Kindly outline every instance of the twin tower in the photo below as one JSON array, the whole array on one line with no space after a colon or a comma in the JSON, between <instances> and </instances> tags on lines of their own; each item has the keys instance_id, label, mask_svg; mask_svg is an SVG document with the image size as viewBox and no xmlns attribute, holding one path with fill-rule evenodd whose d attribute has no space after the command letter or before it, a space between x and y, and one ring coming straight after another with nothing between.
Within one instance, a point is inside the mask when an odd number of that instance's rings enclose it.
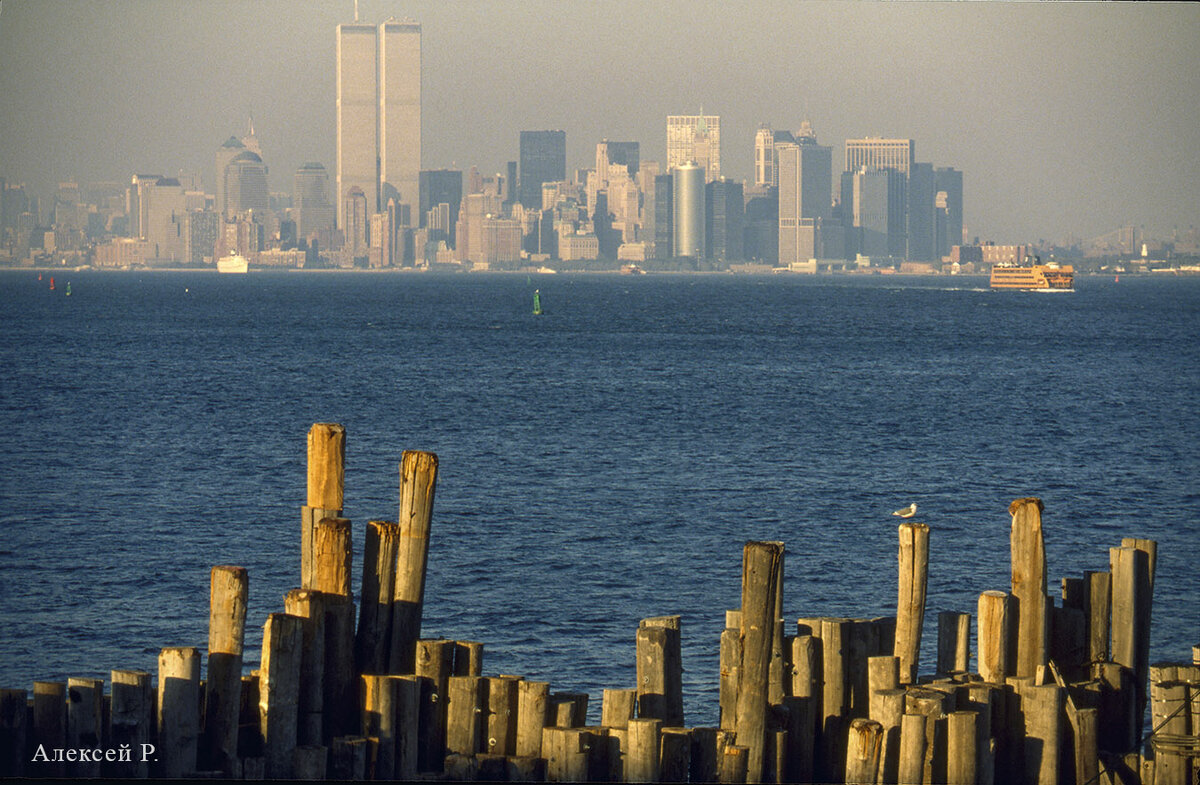
<instances>
[{"instance_id":1,"label":"twin tower","mask_svg":"<svg viewBox=\"0 0 1200 785\"><path fill-rule=\"evenodd\" d=\"M414 21L391 18L379 25L354 23L338 25L336 36L336 152L337 226L344 229L352 222L345 212L352 189L359 189L365 198L369 215L383 210L390 199L410 204L416 211L421 153L421 25Z\"/></svg>"}]
</instances>

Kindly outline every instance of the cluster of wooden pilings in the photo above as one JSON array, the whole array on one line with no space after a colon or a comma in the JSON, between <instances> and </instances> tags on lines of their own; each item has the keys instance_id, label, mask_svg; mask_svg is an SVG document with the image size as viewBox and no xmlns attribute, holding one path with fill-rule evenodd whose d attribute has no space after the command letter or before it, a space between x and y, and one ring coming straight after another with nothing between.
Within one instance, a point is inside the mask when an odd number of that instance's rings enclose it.
<instances>
[{"instance_id":1,"label":"cluster of wooden pilings","mask_svg":"<svg viewBox=\"0 0 1200 785\"><path fill-rule=\"evenodd\" d=\"M682 684L682 624L679 615L643 619L635 630L636 684L603 690L599 725L588 724L589 695L512 675L483 676L483 643L420 637L437 461L433 453L405 452L400 467L399 519L369 522L364 530L357 609L351 587L351 524L342 516L345 432L339 425L316 424L308 434L308 499L301 513L301 579L263 626L261 668L245 673L242 662L248 591L248 573L238 566L216 566L211 573L206 679L198 647L164 648L159 655L157 681L146 671L113 670L109 688L99 679L35 682L32 697L23 688L0 693L0 776L688 782L914 783L1136 783L1174 785L1196 782L1200 740L1200 645L1189 663L1149 665L1148 649L1156 544L1132 539L1110 549L1110 570L1062 580L1061 601L1048 595L1040 500L1020 498L1011 505L1012 582L1006 591L983 591L976 610L975 669L971 669L971 612L939 612L934 672L921 674L920 657L929 564L930 528L918 522L900 524L897 615L870 619L802 617L789 626L783 617L783 542L745 543L740 608L728 612L720 641L719 722L708 728L686 725Z\"/></svg>"}]
</instances>

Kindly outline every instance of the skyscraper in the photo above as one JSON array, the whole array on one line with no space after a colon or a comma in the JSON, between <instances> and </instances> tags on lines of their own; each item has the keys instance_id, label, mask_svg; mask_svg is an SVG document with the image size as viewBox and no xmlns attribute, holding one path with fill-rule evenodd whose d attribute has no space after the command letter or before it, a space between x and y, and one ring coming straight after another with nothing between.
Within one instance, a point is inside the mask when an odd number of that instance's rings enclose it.
<instances>
[{"instance_id":1,"label":"skyscraper","mask_svg":"<svg viewBox=\"0 0 1200 785\"><path fill-rule=\"evenodd\" d=\"M415 206L417 202L421 149L420 126L421 88L420 24L412 21L390 19L379 26L358 23L338 25L336 31L336 201L339 206L338 227L345 231L348 225L347 206L359 204L345 198L356 186L365 197L369 215L380 211L388 198L399 194L400 200Z\"/></svg>"},{"instance_id":2,"label":"skyscraper","mask_svg":"<svg viewBox=\"0 0 1200 785\"><path fill-rule=\"evenodd\" d=\"M215 206L217 212L223 214L225 210L225 169L233 158L246 150L245 144L235 136L230 136L217 151L215 157L215 195L216 199Z\"/></svg>"},{"instance_id":3,"label":"skyscraper","mask_svg":"<svg viewBox=\"0 0 1200 785\"><path fill-rule=\"evenodd\" d=\"M542 205L542 183L565 180L566 176L566 154L565 131L558 130L520 131L519 167L519 201L525 208L540 209Z\"/></svg>"},{"instance_id":4,"label":"skyscraper","mask_svg":"<svg viewBox=\"0 0 1200 785\"><path fill-rule=\"evenodd\" d=\"M697 115L695 116L667 116L667 167L669 171L690 161L705 170L708 182L720 178L720 116Z\"/></svg>"},{"instance_id":5,"label":"skyscraper","mask_svg":"<svg viewBox=\"0 0 1200 785\"><path fill-rule=\"evenodd\" d=\"M446 239L449 247L455 247L454 228L458 220L458 216L463 194L463 174L461 170L428 170L419 172L419 221L421 226L429 226L428 213L443 203L447 206L447 226L438 228L446 232Z\"/></svg>"},{"instance_id":6,"label":"skyscraper","mask_svg":"<svg viewBox=\"0 0 1200 785\"><path fill-rule=\"evenodd\" d=\"M257 154L248 150L243 150L230 161L221 175L223 180L225 204L220 206L220 213L225 214L253 210L265 215L269 207L269 194L266 175L266 166Z\"/></svg>"},{"instance_id":7,"label":"skyscraper","mask_svg":"<svg viewBox=\"0 0 1200 785\"><path fill-rule=\"evenodd\" d=\"M963 173L951 167L939 167L934 169L935 188L937 192L945 194L946 227L943 244L936 249L939 256L950 255L951 247L963 243Z\"/></svg>"},{"instance_id":8,"label":"skyscraper","mask_svg":"<svg viewBox=\"0 0 1200 785\"><path fill-rule=\"evenodd\" d=\"M821 235L824 225L832 221L832 147L818 145L815 136L806 123L795 143L779 143L774 147L777 160L779 227L778 253L780 264L788 265L826 256Z\"/></svg>"},{"instance_id":9,"label":"skyscraper","mask_svg":"<svg viewBox=\"0 0 1200 785\"><path fill-rule=\"evenodd\" d=\"M791 132L785 130L781 131L773 130L764 124L756 134L755 143L755 174L754 185L759 187L774 186L778 185L777 158L776 148L779 144L796 142L796 139ZM808 125L807 120L804 125Z\"/></svg>"},{"instance_id":10,"label":"skyscraper","mask_svg":"<svg viewBox=\"0 0 1200 785\"><path fill-rule=\"evenodd\" d=\"M302 165L294 175L293 193L296 228L298 240L305 240L310 237L332 229L334 221L334 207L330 199L328 175L322 163L310 162Z\"/></svg>"},{"instance_id":11,"label":"skyscraper","mask_svg":"<svg viewBox=\"0 0 1200 785\"><path fill-rule=\"evenodd\" d=\"M869 137L861 139L848 139L845 143L845 171L856 172L863 168L872 169L891 169L902 172L907 175L915 158L915 142L911 139L886 139Z\"/></svg>"},{"instance_id":12,"label":"skyscraper","mask_svg":"<svg viewBox=\"0 0 1200 785\"><path fill-rule=\"evenodd\" d=\"M686 256L702 260L706 254L705 242L706 238L705 171L692 160L672 169L671 174L673 178L673 248L675 256Z\"/></svg>"},{"instance_id":13,"label":"skyscraper","mask_svg":"<svg viewBox=\"0 0 1200 785\"><path fill-rule=\"evenodd\" d=\"M418 205L418 180L421 161L421 25L415 21L390 18L379 27L379 142L380 148L381 206L394 197L416 210Z\"/></svg>"}]
</instances>

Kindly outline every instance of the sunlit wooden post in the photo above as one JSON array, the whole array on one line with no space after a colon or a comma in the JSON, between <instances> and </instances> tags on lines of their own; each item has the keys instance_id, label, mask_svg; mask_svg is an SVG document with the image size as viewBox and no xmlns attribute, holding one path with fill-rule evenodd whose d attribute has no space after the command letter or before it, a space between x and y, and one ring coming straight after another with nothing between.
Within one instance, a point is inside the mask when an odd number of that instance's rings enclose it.
<instances>
[{"instance_id":1,"label":"sunlit wooden post","mask_svg":"<svg viewBox=\"0 0 1200 785\"><path fill-rule=\"evenodd\" d=\"M307 501L301 515L301 589L315 589L314 539L316 526L321 519L342 517L344 498L345 428L339 424L317 423L311 427L307 437Z\"/></svg>"},{"instance_id":2,"label":"sunlit wooden post","mask_svg":"<svg viewBox=\"0 0 1200 785\"><path fill-rule=\"evenodd\" d=\"M204 733L205 739L205 769L221 771L226 777L235 775L238 755L237 744L244 634L248 595L248 573L242 566L213 566L210 575L210 609Z\"/></svg>"},{"instance_id":3,"label":"sunlit wooden post","mask_svg":"<svg viewBox=\"0 0 1200 785\"><path fill-rule=\"evenodd\" d=\"M430 534L438 466L437 456L431 452L404 451L400 465L400 491L398 555L393 599L390 655L390 673L414 673L415 643L420 638L421 620Z\"/></svg>"},{"instance_id":4,"label":"sunlit wooden post","mask_svg":"<svg viewBox=\"0 0 1200 785\"><path fill-rule=\"evenodd\" d=\"M929 551L929 527L922 523L906 522L899 525L899 557L897 614L894 653L900 660L899 677L901 684L912 684L916 682L926 598Z\"/></svg>"},{"instance_id":5,"label":"sunlit wooden post","mask_svg":"<svg viewBox=\"0 0 1200 785\"><path fill-rule=\"evenodd\" d=\"M1034 677L1038 668L1047 663L1047 640L1048 626L1046 560L1042 522L1043 505L1039 498L1024 498L1013 501L1008 508L1012 516L1011 535L1011 594L1015 598L1017 622L1017 658L1012 671L1018 677Z\"/></svg>"}]
</instances>

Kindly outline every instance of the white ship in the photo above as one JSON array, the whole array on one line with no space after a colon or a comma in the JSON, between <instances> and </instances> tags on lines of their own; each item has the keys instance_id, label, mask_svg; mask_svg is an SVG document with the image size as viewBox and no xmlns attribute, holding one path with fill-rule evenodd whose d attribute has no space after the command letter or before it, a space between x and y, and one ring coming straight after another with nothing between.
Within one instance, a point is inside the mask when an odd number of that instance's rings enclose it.
<instances>
[{"instance_id":1,"label":"white ship","mask_svg":"<svg viewBox=\"0 0 1200 785\"><path fill-rule=\"evenodd\" d=\"M219 273L223 273L244 274L248 272L248 260L235 251L231 255L219 258L217 262L217 269Z\"/></svg>"}]
</instances>

